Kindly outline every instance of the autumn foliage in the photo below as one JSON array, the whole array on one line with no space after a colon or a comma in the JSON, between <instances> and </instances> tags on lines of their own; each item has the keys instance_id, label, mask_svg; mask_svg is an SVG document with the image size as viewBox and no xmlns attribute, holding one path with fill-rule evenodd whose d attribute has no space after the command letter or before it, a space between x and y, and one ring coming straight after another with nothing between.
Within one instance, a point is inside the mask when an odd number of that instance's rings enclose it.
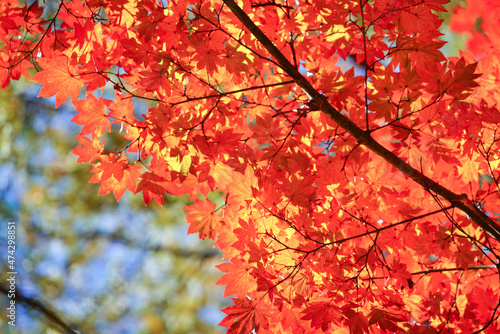
<instances>
[{"instance_id":1,"label":"autumn foliage","mask_svg":"<svg viewBox=\"0 0 500 334\"><path fill-rule=\"evenodd\" d=\"M455 8L450 28L470 35L468 50L458 58L446 58L440 50L444 44L437 13L444 11L445 0L330 0L314 1L244 0L236 4L233 0L196 1L112 0L63 1L46 11L36 1L20 6L16 1L1 1L0 34L0 80L3 88L24 75L41 85L40 97L55 97L56 108L69 99L79 113L72 120L83 127L74 151L80 162L91 163L92 182L100 184L99 194L113 193L118 201L126 191L141 193L146 204L153 200L162 205L165 194L188 195L195 203L186 207L189 232L213 239L224 255L219 282L235 303L223 310L227 315L220 325L228 327L228 333L397 333L499 333L499 298L500 135L499 44L500 4L496 1L476 1L472 6ZM106 140L110 132L123 137L128 143L124 148L108 147ZM216 189L225 195L223 206L209 201L205 196ZM140 100L149 102L149 109L139 109L134 103Z\"/></svg>"}]
</instances>

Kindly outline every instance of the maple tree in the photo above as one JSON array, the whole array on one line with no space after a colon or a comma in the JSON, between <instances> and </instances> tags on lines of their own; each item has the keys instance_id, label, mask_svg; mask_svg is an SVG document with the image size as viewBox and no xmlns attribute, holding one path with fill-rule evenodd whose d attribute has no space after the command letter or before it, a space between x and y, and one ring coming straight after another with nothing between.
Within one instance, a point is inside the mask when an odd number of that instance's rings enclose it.
<instances>
[{"instance_id":1,"label":"maple tree","mask_svg":"<svg viewBox=\"0 0 500 334\"><path fill-rule=\"evenodd\" d=\"M162 205L165 194L188 195L196 202L186 208L189 232L213 239L228 261L219 265L226 296L233 295L233 305L223 310L227 315L221 323L231 333L305 333L324 332L377 333L498 332L499 300L500 177L498 87L498 37L494 18L500 7L495 1L483 0L480 5L458 8L450 26L457 31L470 31L469 52L458 58L443 56L439 16L447 0L329 0L319 1L217 0L209 1L99 0L60 2L51 14L36 3L22 5L10 0L1 2L0 35L2 42L0 79L2 88L23 75L42 85L40 96L55 96L56 108L70 98L78 112L73 121L83 126L75 153L80 161L93 165L91 182L100 184L99 194L113 193L118 201L127 190L142 194L147 205L152 199ZM106 147L105 138L111 132L121 134L128 143L127 147ZM219 207L205 198L214 189L224 193L224 204ZM154 103L147 111L134 109L135 98Z\"/></svg>"}]
</instances>

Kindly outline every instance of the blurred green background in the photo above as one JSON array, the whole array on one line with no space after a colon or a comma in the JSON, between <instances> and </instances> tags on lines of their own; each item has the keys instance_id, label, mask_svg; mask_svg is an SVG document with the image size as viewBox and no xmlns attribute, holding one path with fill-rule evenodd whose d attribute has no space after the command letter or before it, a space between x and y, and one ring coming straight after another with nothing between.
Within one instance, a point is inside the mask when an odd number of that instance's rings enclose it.
<instances>
[{"instance_id":1,"label":"blurred green background","mask_svg":"<svg viewBox=\"0 0 500 334\"><path fill-rule=\"evenodd\" d=\"M75 136L81 128L69 121L76 114L71 103L66 103L55 112L53 100L36 98L40 88L25 81L14 83L6 90L0 92L0 214L1 284L7 286L7 221L16 221L17 232L16 267L18 274L17 289L30 299L41 302L67 323L72 323L83 333L222 333L224 329L216 327L224 314L218 310L227 306L227 301L222 300L223 286L214 286L221 273L214 265L220 263L221 255L210 240L200 241L196 235L188 235L183 206L191 204L188 198L167 197L164 208L153 202L146 208L141 195L127 193L118 204L112 195L98 196L98 185L87 183L91 176L89 164L76 164L76 157L69 152L78 145ZM6 311L9 299L1 293L0 302L0 333L61 333L60 327L32 305L18 305L15 329L7 324ZM109 135L106 139L107 144L123 147L118 136ZM138 104L137 109L143 114L148 106Z\"/></svg>"}]
</instances>

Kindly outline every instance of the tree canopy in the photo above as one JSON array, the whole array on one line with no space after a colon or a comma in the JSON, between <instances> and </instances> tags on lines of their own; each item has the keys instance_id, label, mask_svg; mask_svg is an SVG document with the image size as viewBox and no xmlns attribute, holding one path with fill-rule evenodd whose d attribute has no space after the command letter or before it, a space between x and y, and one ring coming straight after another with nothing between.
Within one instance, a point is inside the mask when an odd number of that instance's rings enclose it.
<instances>
[{"instance_id":1,"label":"tree canopy","mask_svg":"<svg viewBox=\"0 0 500 334\"><path fill-rule=\"evenodd\" d=\"M80 162L92 165L90 183L99 183L99 195L112 193L119 202L126 191L142 194L145 203L163 203L166 193L177 196L188 195L195 203L186 207L189 232L215 241L226 261L217 266L223 273L217 284L225 285L224 296L233 296L233 304L223 310L227 315L221 323L231 333L309 333L322 332L379 333L498 332L500 212L500 124L498 74L498 18L500 3L486 0L453 9L452 30L469 33L468 51L457 57L444 57L440 16L448 0L410 0L238 1L77 0L64 1L44 10L37 1L19 6L16 1L2 1L0 24L0 80L2 88L23 75L42 85L39 97L55 96L56 108L70 99L79 113L71 120L82 127L74 153ZM222 206L212 202L206 196L216 189L225 195ZM125 145L110 145L110 136L122 136ZM155 105L142 109L133 102L146 99Z\"/></svg>"}]
</instances>

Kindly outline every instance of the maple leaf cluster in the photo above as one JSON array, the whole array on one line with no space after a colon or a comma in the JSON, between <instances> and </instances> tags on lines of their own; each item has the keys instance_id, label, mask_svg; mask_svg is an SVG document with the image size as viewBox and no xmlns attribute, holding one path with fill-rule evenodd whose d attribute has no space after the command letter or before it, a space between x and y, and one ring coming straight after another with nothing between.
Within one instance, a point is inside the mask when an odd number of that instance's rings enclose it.
<instances>
[{"instance_id":1,"label":"maple leaf cluster","mask_svg":"<svg viewBox=\"0 0 500 334\"><path fill-rule=\"evenodd\" d=\"M152 199L162 205L165 194L188 195L195 203L186 208L189 231L215 240L226 261L217 267L224 273L218 283L226 285L225 296L233 296L234 305L223 310L227 315L221 323L231 333L376 333L397 332L418 333L500 331L498 322L500 214L500 122L498 80L498 35L492 23L484 27L489 36L475 32L472 51L479 52L488 37L487 61L476 63L473 54L463 53L462 58L446 58L441 52L440 13L447 0L325 0L321 1L211 0L163 1L147 0L61 1L51 14L37 4L20 6L16 1L2 1L0 24L0 81L3 88L33 68L38 72L30 79L42 85L40 96L55 96L56 107L70 99L78 112L73 121L83 127L74 150L79 162L92 164L92 182L100 184L99 194L113 193L118 201L126 191L142 194L147 205ZM470 31L471 26L459 8L451 27ZM128 143L118 150L106 146L106 139L112 132ZM224 194L224 204L220 207L206 199L209 192L217 190ZM485 0L486 9L475 12L476 18L486 17L500 6ZM136 100L149 101L151 108L142 111L133 106Z\"/></svg>"}]
</instances>

